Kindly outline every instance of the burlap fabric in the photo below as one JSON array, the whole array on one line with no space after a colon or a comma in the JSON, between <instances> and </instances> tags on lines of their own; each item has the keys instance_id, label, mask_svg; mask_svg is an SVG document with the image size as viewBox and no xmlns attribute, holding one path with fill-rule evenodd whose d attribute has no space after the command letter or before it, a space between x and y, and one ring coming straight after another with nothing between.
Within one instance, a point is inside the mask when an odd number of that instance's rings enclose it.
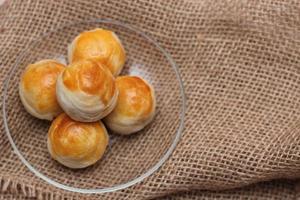
<instances>
[{"instance_id":1,"label":"burlap fabric","mask_svg":"<svg viewBox=\"0 0 300 200\"><path fill-rule=\"evenodd\" d=\"M100 195L102 199L139 199L163 197L178 192L196 189L217 190L236 188L263 181L282 178L297 179L300 175L300 100L299 50L300 42L299 33L300 29L299 22L300 4L296 1L210 1L206 0L202 1L93 1L11 1L0 7L0 37L1 91L3 91L3 80L14 63L20 51L33 40L52 29L73 21L94 18L110 18L120 20L139 27L152 36L170 53L178 64L184 80L188 102L188 109L184 134L175 152L159 171L143 182L128 189L111 194ZM59 190L36 178L14 155L6 138L1 120L0 187L2 191L21 194L25 196L43 199L81 198L98 199L99 195L84 196ZM273 183L255 186L249 190L261 195L267 190L279 198L297 197L297 189L292 189L291 183ZM216 193L194 192L191 197L186 194L171 197L175 199L190 198L196 199L220 197L239 198L233 194L222 192ZM234 192L241 195L253 194L245 189ZM282 190L286 196L279 196L276 190Z\"/></svg>"},{"instance_id":2,"label":"burlap fabric","mask_svg":"<svg viewBox=\"0 0 300 200\"><path fill-rule=\"evenodd\" d=\"M208 191L195 191L187 192L169 196L164 198L160 198L160 200L202 200L204 199L208 200L215 199L220 199L241 200L245 199L250 200L248 199L254 200L258 199L262 200L270 200L279 199L277 200L289 199L298 200L300 196L297 196L296 188L294 183L290 181L272 181L274 182L261 183L245 187L241 189L235 189L227 191L220 191L216 192Z\"/></svg>"},{"instance_id":3,"label":"burlap fabric","mask_svg":"<svg viewBox=\"0 0 300 200\"><path fill-rule=\"evenodd\" d=\"M295 186L294 182L290 181L286 181L280 180L282 181L276 181L264 183L260 183L255 185L248 186L241 189L235 189L227 191L220 191L216 192L210 191L196 191L184 192L167 196L167 197L156 198L155 200L203 200L220 199L241 200L245 199L250 200L276 200L289 199L298 200L300 197L296 195ZM12 194L8 193L2 193L0 196L0 200L37 200L37 197L33 197L25 196L21 193L16 193Z\"/></svg>"}]
</instances>

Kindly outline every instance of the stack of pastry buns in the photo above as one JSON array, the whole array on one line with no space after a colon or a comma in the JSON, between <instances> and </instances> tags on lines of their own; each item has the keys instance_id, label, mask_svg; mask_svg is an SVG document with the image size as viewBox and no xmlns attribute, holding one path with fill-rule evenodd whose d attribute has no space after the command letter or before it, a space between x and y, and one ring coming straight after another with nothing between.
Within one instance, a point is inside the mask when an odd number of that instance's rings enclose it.
<instances>
[{"instance_id":1,"label":"stack of pastry buns","mask_svg":"<svg viewBox=\"0 0 300 200\"><path fill-rule=\"evenodd\" d=\"M19 93L21 101L24 106L26 111L37 118L52 121L48 134L47 141L48 150L52 158L64 165L71 168L83 168L91 165L97 162L103 155L109 143L109 138L107 128L115 133L123 135L128 135L139 131L152 121L155 113L156 100L153 87L143 78L136 76L119 76L125 63L126 57L125 50L118 36L112 31L98 28L93 30L82 32L72 41L68 48L68 59L69 63L67 66L55 60L49 59L38 61L27 66L21 77L19 88Z\"/></svg>"}]
</instances>

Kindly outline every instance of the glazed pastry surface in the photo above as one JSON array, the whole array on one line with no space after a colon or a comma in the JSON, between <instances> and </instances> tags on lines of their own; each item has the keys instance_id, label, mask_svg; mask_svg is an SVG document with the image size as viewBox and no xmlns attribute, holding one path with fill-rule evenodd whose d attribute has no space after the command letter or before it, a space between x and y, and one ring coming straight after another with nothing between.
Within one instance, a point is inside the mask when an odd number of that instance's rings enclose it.
<instances>
[{"instance_id":1,"label":"glazed pastry surface","mask_svg":"<svg viewBox=\"0 0 300 200\"><path fill-rule=\"evenodd\" d=\"M86 59L92 59L97 62L104 63L109 69L114 76L119 75L124 65L126 57L124 49L117 35L113 32L108 30L98 28L93 30L83 32L76 37L70 45L68 51L68 58L70 63Z\"/></svg>"},{"instance_id":2,"label":"glazed pastry surface","mask_svg":"<svg viewBox=\"0 0 300 200\"><path fill-rule=\"evenodd\" d=\"M88 123L78 122L73 120L64 113L60 115L53 121L48 133L48 149L52 157L59 162L64 165L71 168L83 168L93 164L99 160L103 155L108 144L108 140L109 140L107 132L102 122L96 122Z\"/></svg>"},{"instance_id":3,"label":"glazed pastry surface","mask_svg":"<svg viewBox=\"0 0 300 200\"><path fill-rule=\"evenodd\" d=\"M70 64L62 74L58 77L57 84L57 98L59 103L63 109L72 119L85 122L91 122L99 120L109 114L116 104L118 93L118 91L115 86L115 82L114 78L108 69L103 64L95 62L91 60L83 60Z\"/></svg>"},{"instance_id":4,"label":"glazed pastry surface","mask_svg":"<svg viewBox=\"0 0 300 200\"><path fill-rule=\"evenodd\" d=\"M104 119L105 122L110 129L118 133L123 134L130 134L136 132L140 130L150 123L154 116L155 112L155 106L156 104L154 91L152 86L142 78L135 76L122 76L117 78L116 79L116 86L119 91L119 95L115 109Z\"/></svg>"},{"instance_id":5,"label":"glazed pastry surface","mask_svg":"<svg viewBox=\"0 0 300 200\"><path fill-rule=\"evenodd\" d=\"M41 60L41 61L28 65L21 77L19 88L19 94L22 102L26 110L32 115L40 119L52 120L56 116L62 112L62 110L59 105L56 98L56 82L59 75L65 68L65 66L57 61L53 60Z\"/></svg>"}]
</instances>

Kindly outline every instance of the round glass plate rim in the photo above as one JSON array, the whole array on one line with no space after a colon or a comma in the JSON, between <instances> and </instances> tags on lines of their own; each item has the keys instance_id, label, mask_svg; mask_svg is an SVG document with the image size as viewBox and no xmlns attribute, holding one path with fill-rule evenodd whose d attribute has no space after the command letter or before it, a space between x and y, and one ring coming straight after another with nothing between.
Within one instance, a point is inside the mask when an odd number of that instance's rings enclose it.
<instances>
[{"instance_id":1,"label":"round glass plate rim","mask_svg":"<svg viewBox=\"0 0 300 200\"><path fill-rule=\"evenodd\" d=\"M13 71L17 68L20 59L24 57L28 50L27 47L20 56L18 56L14 65L9 72L4 84L3 103L2 111L3 115L4 124L7 136L12 147L15 153L26 167L38 177L50 184L54 186L68 191L81 193L88 194L96 194L112 192L124 189L129 187L135 184L140 182L151 175L159 169L171 155L176 147L181 137L184 125L184 120L186 108L186 100L184 88L182 80L177 66L175 62L166 50L161 47L156 41L147 35L142 31L138 28L134 26L126 24L122 22L110 19L93 19L91 20L86 20L70 23L49 31L49 32L43 35L37 40L33 41L35 44L52 33L64 28L77 24L100 23L117 25L130 30L145 38L150 42L165 56L175 72L178 81L180 86L180 91L182 103L180 115L180 123L175 136L171 145L167 151L155 165L151 167L148 171L141 175L125 183L123 183L110 187L101 188L97 189L86 189L73 187L65 185L61 183L55 181L49 178L45 175L37 170L26 160L18 149L11 136L7 122L6 111L6 107L7 93L9 82L12 76Z\"/></svg>"}]
</instances>

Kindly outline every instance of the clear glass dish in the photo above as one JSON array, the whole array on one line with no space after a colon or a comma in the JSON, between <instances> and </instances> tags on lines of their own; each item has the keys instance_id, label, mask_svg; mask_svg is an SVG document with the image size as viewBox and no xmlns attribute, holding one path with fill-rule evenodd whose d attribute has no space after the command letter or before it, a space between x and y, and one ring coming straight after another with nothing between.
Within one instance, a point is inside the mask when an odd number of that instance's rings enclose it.
<instances>
[{"instance_id":1,"label":"clear glass dish","mask_svg":"<svg viewBox=\"0 0 300 200\"><path fill-rule=\"evenodd\" d=\"M152 39L137 28L116 21L99 19L94 20L78 22L64 26L48 33L34 41L21 53L6 79L3 102L3 115L6 133L14 151L25 165L38 177L55 186L70 191L84 193L100 193L111 192L129 187L141 181L155 172L168 158L174 150L180 138L183 129L185 109L185 98L183 85L176 64L167 52ZM52 159L48 152L46 143L47 133L50 122L37 119L28 114L22 106L18 93L18 86L21 73L28 64L33 63L41 59L53 58L60 59L65 59L67 54L67 45L82 31L100 27L112 30L119 36L125 48L127 55L127 60L122 74L140 75L154 85L157 101L157 110L155 118L151 124L138 133L127 137L110 134L110 145L104 157L94 165L84 169L75 170L64 167Z\"/></svg>"}]
</instances>

